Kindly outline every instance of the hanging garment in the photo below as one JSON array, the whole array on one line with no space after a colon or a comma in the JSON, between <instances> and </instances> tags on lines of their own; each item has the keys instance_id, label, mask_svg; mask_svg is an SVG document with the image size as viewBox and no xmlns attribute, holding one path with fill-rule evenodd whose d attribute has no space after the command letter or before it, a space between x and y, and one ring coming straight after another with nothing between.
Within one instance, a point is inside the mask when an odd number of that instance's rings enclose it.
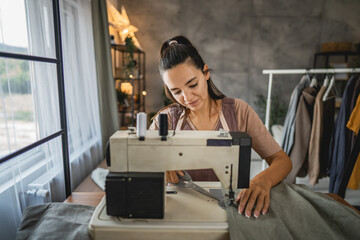
<instances>
[{"instance_id":1,"label":"hanging garment","mask_svg":"<svg viewBox=\"0 0 360 240\"><path fill-rule=\"evenodd\" d=\"M309 184L314 185L318 182L318 179L327 176L328 160L328 155L329 147L331 136L331 132L333 128L334 123L335 103L335 95L333 91L327 97L326 101L323 101L323 96L326 90L326 86L322 86L320 90L315 99L313 119L310 140L309 144L308 165Z\"/></svg>"},{"instance_id":2,"label":"hanging garment","mask_svg":"<svg viewBox=\"0 0 360 240\"><path fill-rule=\"evenodd\" d=\"M353 76L349 79L344 91L340 108L334 127L332 134L330 145L329 160L329 174L330 178L329 191L331 193L338 193L341 181L343 177L346 161L349 156L349 152L346 151L348 144L348 138L349 134L351 134L350 130L346 128L346 124L350 117L351 111L350 107L350 103L352 96L358 77Z\"/></svg>"},{"instance_id":3,"label":"hanging garment","mask_svg":"<svg viewBox=\"0 0 360 240\"><path fill-rule=\"evenodd\" d=\"M309 181L311 185L317 184L317 180L320 170L320 158L321 148L320 148L322 140L323 127L322 123L323 123L323 103L322 99L326 89L326 87L322 86L317 95L315 100L313 116L313 120L311 130L309 146L308 162L308 167Z\"/></svg>"},{"instance_id":4,"label":"hanging garment","mask_svg":"<svg viewBox=\"0 0 360 240\"><path fill-rule=\"evenodd\" d=\"M324 173L324 176L328 176L329 168L329 158L330 144L332 136L332 132L334 128L335 116L335 101L336 97L334 92L332 92L332 95L327 98L326 101L323 101L323 130L321 146L320 165L320 173Z\"/></svg>"},{"instance_id":5,"label":"hanging garment","mask_svg":"<svg viewBox=\"0 0 360 240\"><path fill-rule=\"evenodd\" d=\"M354 108L356 104L357 98L360 93L360 77L359 77L356 83L354 88L353 93L350 104L350 109L354 109ZM351 132L349 136L348 137L348 141L349 143L347 147L347 151L350 152L355 144L356 137L353 131L349 131Z\"/></svg>"},{"instance_id":6,"label":"hanging garment","mask_svg":"<svg viewBox=\"0 0 360 240\"><path fill-rule=\"evenodd\" d=\"M310 79L308 75L304 75L301 79L300 83L296 86L291 95L290 101L287 113L285 119L282 137L282 144L281 146L285 152L286 152L289 156L292 149L294 143L295 127L295 120L296 112L299 100L302 90L310 84Z\"/></svg>"},{"instance_id":7,"label":"hanging garment","mask_svg":"<svg viewBox=\"0 0 360 240\"><path fill-rule=\"evenodd\" d=\"M302 92L299 101L295 119L295 126L294 143L290 154L290 158L292 162L292 170L286 178L286 182L291 183L295 183L296 176L299 174L301 175L299 176L306 175L307 171L307 156L311 130L311 126L313 115L313 109L317 92L316 88L310 87L306 87ZM300 172L304 172L302 175Z\"/></svg>"},{"instance_id":8,"label":"hanging garment","mask_svg":"<svg viewBox=\"0 0 360 240\"><path fill-rule=\"evenodd\" d=\"M353 131L354 135L356 135L356 137L359 137L360 121L360 94L358 94L356 104L353 110L349 120L346 127ZM348 187L355 190L359 189L360 183L360 153L359 153L351 176L348 185Z\"/></svg>"}]
</instances>

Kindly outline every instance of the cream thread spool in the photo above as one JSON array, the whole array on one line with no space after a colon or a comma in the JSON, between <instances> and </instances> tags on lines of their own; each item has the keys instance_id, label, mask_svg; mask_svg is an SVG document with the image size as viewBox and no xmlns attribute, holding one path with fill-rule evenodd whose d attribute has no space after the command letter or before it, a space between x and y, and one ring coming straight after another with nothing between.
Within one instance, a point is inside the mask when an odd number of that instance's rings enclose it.
<instances>
[{"instance_id":1,"label":"cream thread spool","mask_svg":"<svg viewBox=\"0 0 360 240\"><path fill-rule=\"evenodd\" d=\"M147 114L143 112L139 112L141 113L137 113L136 121L137 131L137 136L138 136L140 141L144 141L145 139L147 124Z\"/></svg>"}]
</instances>

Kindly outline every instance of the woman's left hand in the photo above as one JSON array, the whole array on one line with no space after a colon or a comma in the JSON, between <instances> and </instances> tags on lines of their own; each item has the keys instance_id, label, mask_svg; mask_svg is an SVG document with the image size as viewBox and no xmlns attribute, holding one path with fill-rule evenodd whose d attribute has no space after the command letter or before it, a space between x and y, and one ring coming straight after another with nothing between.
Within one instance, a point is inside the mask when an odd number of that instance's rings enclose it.
<instances>
[{"instance_id":1,"label":"woman's left hand","mask_svg":"<svg viewBox=\"0 0 360 240\"><path fill-rule=\"evenodd\" d=\"M267 180L265 176L261 174L259 174L250 181L250 185L248 189L243 189L239 194L235 201L239 204L238 210L241 215L245 210L245 215L249 218L251 214L253 207L255 208L253 214L256 219L260 215L260 211L264 216L268 210L270 202L270 197L271 183Z\"/></svg>"},{"instance_id":2,"label":"woman's left hand","mask_svg":"<svg viewBox=\"0 0 360 240\"><path fill-rule=\"evenodd\" d=\"M241 215L245 210L245 215L250 218L253 207L255 206L253 215L257 218L261 212L264 216L268 210L270 202L270 192L271 188L283 180L290 172L292 168L292 163L287 154L282 150L264 159L269 165L269 167L261 172L257 175L250 181L250 185L248 189L243 189L239 194L236 201L239 205L238 210Z\"/></svg>"}]
</instances>

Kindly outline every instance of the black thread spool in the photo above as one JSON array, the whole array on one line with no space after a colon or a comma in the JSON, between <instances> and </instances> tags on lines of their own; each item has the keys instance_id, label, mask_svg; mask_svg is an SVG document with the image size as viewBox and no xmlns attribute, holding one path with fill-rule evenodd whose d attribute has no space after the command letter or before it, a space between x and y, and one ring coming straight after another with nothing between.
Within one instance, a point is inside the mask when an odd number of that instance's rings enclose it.
<instances>
[{"instance_id":1,"label":"black thread spool","mask_svg":"<svg viewBox=\"0 0 360 240\"><path fill-rule=\"evenodd\" d=\"M161 137L161 141L166 141L168 133L168 125L167 114L163 113L159 114L159 134Z\"/></svg>"}]
</instances>

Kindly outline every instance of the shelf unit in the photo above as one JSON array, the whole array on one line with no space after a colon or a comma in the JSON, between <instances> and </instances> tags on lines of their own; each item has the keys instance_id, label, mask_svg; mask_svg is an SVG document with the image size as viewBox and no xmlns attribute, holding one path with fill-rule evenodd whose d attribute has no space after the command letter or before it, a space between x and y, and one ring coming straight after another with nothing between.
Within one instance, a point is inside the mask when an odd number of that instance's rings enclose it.
<instances>
[{"instance_id":1,"label":"shelf unit","mask_svg":"<svg viewBox=\"0 0 360 240\"><path fill-rule=\"evenodd\" d=\"M135 48L133 52L133 57L135 65L132 73L127 72L127 68L128 60L127 55L128 53L125 45L111 44L111 52L112 56L113 70L114 82L117 93L117 95L120 94L123 84L127 85L127 89L121 92L127 92L128 96L124 102L128 101L128 106L124 103L120 102L118 97L118 108L120 127L122 129L135 125L136 115L139 112L145 112L145 97L146 93L145 76L145 52L139 49ZM132 90L129 90L129 83L130 85Z\"/></svg>"},{"instance_id":2,"label":"shelf unit","mask_svg":"<svg viewBox=\"0 0 360 240\"><path fill-rule=\"evenodd\" d=\"M313 67L314 69L319 68L333 68L332 63L338 64L345 63L344 68L353 67L360 67L358 66L350 66L348 65L354 57L359 57L359 65L360 63L360 53L358 50L357 52L353 51L333 51L331 52L321 52L315 53L314 58ZM340 108L342 95L346 86L346 83L349 77L348 74L347 76L342 78L338 78L336 84L337 88L336 94L337 98L336 99L335 106L337 109Z\"/></svg>"},{"instance_id":3,"label":"shelf unit","mask_svg":"<svg viewBox=\"0 0 360 240\"><path fill-rule=\"evenodd\" d=\"M321 52L315 53L313 65L313 67L315 70L318 66L318 61L319 57L324 57L325 59L325 65L319 67L323 67L327 68L331 66L329 66L329 61L331 57L344 57L344 63L348 63L349 57L354 56L360 56L360 52L356 52L346 51L344 52Z\"/></svg>"}]
</instances>

